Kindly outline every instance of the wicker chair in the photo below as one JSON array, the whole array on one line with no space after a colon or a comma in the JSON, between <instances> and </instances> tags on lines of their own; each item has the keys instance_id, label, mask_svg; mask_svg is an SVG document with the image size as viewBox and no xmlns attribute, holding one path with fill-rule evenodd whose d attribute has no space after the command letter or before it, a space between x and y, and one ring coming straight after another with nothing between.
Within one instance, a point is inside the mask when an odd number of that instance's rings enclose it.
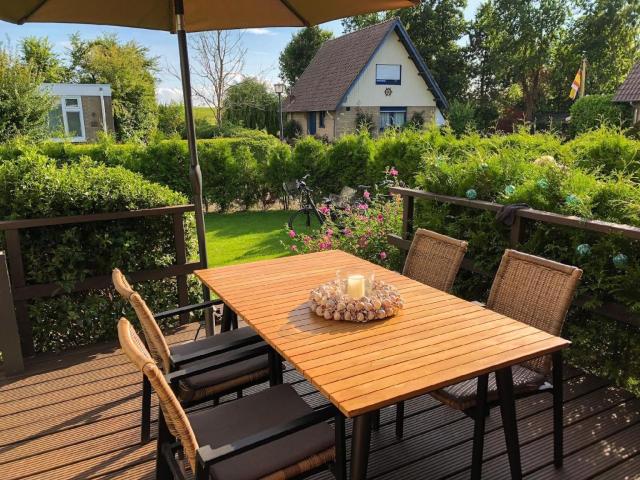
<instances>
[{"instance_id":1,"label":"wicker chair","mask_svg":"<svg viewBox=\"0 0 640 480\"><path fill-rule=\"evenodd\" d=\"M506 250L493 283L487 303L487 308L555 335L560 335L565 319L583 272L578 268L512 250ZM562 466L562 357L559 351L552 357L548 355L530 360L511 369L515 394L517 398L544 392L554 393L554 462L557 467ZM485 417L491 407L499 405L498 390L495 373L476 379L471 379L431 393L437 400L451 407L462 411L475 418L476 426L472 472L472 478L480 478ZM476 402L481 395L487 402ZM483 407L476 403L486 403Z\"/></svg>"},{"instance_id":2,"label":"wicker chair","mask_svg":"<svg viewBox=\"0 0 640 480\"><path fill-rule=\"evenodd\" d=\"M468 247L467 242L424 229L418 229L415 233L404 266L403 275L440 290L449 292L453 285ZM396 436L402 439L404 423L404 401L396 404ZM375 427L378 428L378 414L375 418Z\"/></svg>"},{"instance_id":3,"label":"wicker chair","mask_svg":"<svg viewBox=\"0 0 640 480\"><path fill-rule=\"evenodd\" d=\"M452 287L469 244L465 241L455 239L435 232L419 228L415 233L404 266L403 275L440 290L449 292Z\"/></svg>"},{"instance_id":4,"label":"wicker chair","mask_svg":"<svg viewBox=\"0 0 640 480\"><path fill-rule=\"evenodd\" d=\"M290 385L279 385L250 396L212 408L206 408L186 413L169 384L184 380L191 375L189 367L164 376L127 319L121 318L118 324L118 333L120 344L126 355L149 380L158 396L160 405L156 459L156 478L162 480L172 478L185 479L189 468L197 480L212 479L244 480L257 479L286 479L300 476L329 466L333 467L338 478L344 479L345 471L344 418L332 405L315 411L304 402ZM335 417L336 425L335 431L325 422ZM179 459L186 458L186 463Z\"/></svg>"},{"instance_id":5,"label":"wicker chair","mask_svg":"<svg viewBox=\"0 0 640 480\"><path fill-rule=\"evenodd\" d=\"M169 347L156 321L158 317L166 318L165 313L154 316L140 295L134 291L124 276L118 269L113 269L112 278L115 287L122 297L129 301L135 311L143 330L145 340L153 358L166 374L187 365L205 370L200 374L191 376L178 384L176 392L184 406L210 399L217 403L219 397L236 391L241 397L243 388L269 380L273 383L280 383L278 378L274 379L270 366L273 360L268 354L252 357L240 362L230 361L237 352L254 349L258 346L265 345L257 334L250 328L241 328L205 338ZM149 382L143 375L143 389L141 435L143 443L149 440L150 429L151 391ZM214 370L206 370L211 362L221 367Z\"/></svg>"}]
</instances>

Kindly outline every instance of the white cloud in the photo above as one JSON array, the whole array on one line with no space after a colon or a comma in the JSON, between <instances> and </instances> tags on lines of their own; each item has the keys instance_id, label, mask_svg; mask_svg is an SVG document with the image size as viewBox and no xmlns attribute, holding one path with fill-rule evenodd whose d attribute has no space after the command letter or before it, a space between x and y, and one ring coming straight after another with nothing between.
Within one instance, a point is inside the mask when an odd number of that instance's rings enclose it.
<instances>
[{"instance_id":1,"label":"white cloud","mask_svg":"<svg viewBox=\"0 0 640 480\"><path fill-rule=\"evenodd\" d=\"M243 30L247 33L255 35L264 35L271 36L276 35L276 33L266 28L250 28Z\"/></svg>"},{"instance_id":2,"label":"white cloud","mask_svg":"<svg viewBox=\"0 0 640 480\"><path fill-rule=\"evenodd\" d=\"M173 102L182 103L183 99L182 90L181 88L171 87L156 87L156 97L159 103L164 104L168 104Z\"/></svg>"}]
</instances>

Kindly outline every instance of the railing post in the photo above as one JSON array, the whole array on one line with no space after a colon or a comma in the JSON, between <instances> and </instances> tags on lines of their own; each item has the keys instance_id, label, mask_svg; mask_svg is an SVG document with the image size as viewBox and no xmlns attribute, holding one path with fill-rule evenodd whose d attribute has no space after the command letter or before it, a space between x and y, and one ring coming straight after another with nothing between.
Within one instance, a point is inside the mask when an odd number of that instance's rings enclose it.
<instances>
[{"instance_id":1,"label":"railing post","mask_svg":"<svg viewBox=\"0 0 640 480\"><path fill-rule=\"evenodd\" d=\"M402 195L403 203L402 231L401 234L403 239L409 240L413 233L414 223L414 196Z\"/></svg>"},{"instance_id":2,"label":"railing post","mask_svg":"<svg viewBox=\"0 0 640 480\"><path fill-rule=\"evenodd\" d=\"M510 241L509 241L511 249L515 249L522 243L524 235L524 227L522 218L516 213L516 215L513 224L511 225L510 236Z\"/></svg>"},{"instance_id":3,"label":"railing post","mask_svg":"<svg viewBox=\"0 0 640 480\"><path fill-rule=\"evenodd\" d=\"M19 331L15 314L10 281L5 252L0 251L0 351L2 351L4 363L4 369L8 376L24 371L24 364Z\"/></svg>"},{"instance_id":4,"label":"railing post","mask_svg":"<svg viewBox=\"0 0 640 480\"><path fill-rule=\"evenodd\" d=\"M5 231L6 246L7 250L8 268L10 273L11 285L13 290L25 286L26 282L23 265L20 241L19 230L15 229ZM26 301L22 300L15 302L15 314L19 330L22 351L25 356L32 356L35 354L33 340L32 326L28 314Z\"/></svg>"},{"instance_id":5,"label":"railing post","mask_svg":"<svg viewBox=\"0 0 640 480\"><path fill-rule=\"evenodd\" d=\"M176 263L179 265L183 265L187 263L186 252L185 233L182 213L175 213L172 215L173 223L174 243L176 251ZM181 307L189 304L187 276L185 275L179 275L176 277L177 281L178 305ZM185 324L189 322L189 313L184 313L180 315L180 323Z\"/></svg>"}]
</instances>

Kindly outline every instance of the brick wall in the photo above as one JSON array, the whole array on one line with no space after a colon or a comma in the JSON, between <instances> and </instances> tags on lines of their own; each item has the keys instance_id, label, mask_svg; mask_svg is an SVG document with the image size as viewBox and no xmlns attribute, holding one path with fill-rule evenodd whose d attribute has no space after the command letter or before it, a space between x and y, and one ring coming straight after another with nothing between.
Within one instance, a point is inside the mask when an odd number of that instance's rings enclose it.
<instances>
[{"instance_id":1,"label":"brick wall","mask_svg":"<svg viewBox=\"0 0 640 480\"><path fill-rule=\"evenodd\" d=\"M99 96L82 96L82 106L86 141L90 142L96 140L99 132L104 131L101 102ZM114 131L114 122L112 112L112 108L111 97L104 97L106 118L107 129L110 133Z\"/></svg>"}]
</instances>

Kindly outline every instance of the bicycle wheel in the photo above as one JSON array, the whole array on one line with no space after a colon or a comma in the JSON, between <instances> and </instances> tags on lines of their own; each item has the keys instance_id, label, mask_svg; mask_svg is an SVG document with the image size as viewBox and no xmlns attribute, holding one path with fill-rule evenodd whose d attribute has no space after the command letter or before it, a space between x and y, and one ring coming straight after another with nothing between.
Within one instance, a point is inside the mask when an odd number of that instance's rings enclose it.
<instances>
[{"instance_id":1,"label":"bicycle wheel","mask_svg":"<svg viewBox=\"0 0 640 480\"><path fill-rule=\"evenodd\" d=\"M304 209L300 209L291 216L288 223L289 228L293 230L297 233L310 233L318 230L324 221L320 213L314 210Z\"/></svg>"}]
</instances>

